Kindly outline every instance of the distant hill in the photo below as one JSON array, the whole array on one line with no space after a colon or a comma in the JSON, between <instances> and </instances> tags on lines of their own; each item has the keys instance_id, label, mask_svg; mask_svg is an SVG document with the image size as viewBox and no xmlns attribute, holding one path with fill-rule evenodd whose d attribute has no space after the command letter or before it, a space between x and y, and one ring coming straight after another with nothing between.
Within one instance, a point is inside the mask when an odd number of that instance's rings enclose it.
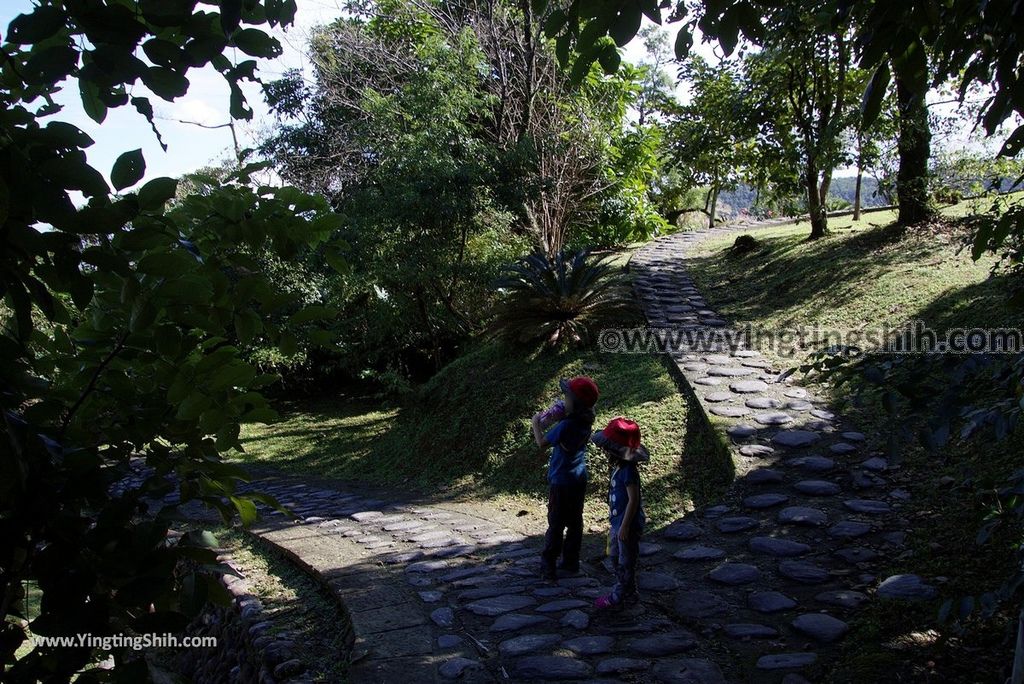
<instances>
[{"instance_id":1,"label":"distant hill","mask_svg":"<svg viewBox=\"0 0 1024 684\"><path fill-rule=\"evenodd\" d=\"M742 184L735 191L722 191L719 202L728 207L729 211L722 211L730 215L752 208L756 199L756 190L749 186ZM854 200L856 180L855 176L834 177L831 183L829 195L834 198L843 200L852 206ZM873 177L865 175L862 180L862 207L867 208L887 204L885 198L877 194L877 182Z\"/></svg>"}]
</instances>

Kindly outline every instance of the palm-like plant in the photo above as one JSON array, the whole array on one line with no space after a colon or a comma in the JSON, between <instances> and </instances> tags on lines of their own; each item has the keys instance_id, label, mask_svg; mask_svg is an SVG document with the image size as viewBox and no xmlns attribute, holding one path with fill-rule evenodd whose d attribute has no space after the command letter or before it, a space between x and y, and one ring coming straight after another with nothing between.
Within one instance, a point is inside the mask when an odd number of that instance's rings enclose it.
<instances>
[{"instance_id":1,"label":"palm-like plant","mask_svg":"<svg viewBox=\"0 0 1024 684\"><path fill-rule=\"evenodd\" d=\"M496 284L504 294L491 327L491 334L521 343L543 342L544 346L556 347L565 344L584 344L588 342L595 326L625 314L633 304L627 283L621 272L604 257L594 258L586 250L570 255L561 252L551 259L538 251L507 267Z\"/></svg>"}]
</instances>

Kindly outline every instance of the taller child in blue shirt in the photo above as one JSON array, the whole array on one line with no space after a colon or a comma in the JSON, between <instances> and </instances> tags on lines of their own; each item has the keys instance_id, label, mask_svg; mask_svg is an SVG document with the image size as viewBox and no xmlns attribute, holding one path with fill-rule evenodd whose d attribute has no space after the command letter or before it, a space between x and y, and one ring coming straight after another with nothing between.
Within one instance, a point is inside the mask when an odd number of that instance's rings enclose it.
<instances>
[{"instance_id":1,"label":"taller child in blue shirt","mask_svg":"<svg viewBox=\"0 0 1024 684\"><path fill-rule=\"evenodd\" d=\"M531 420L535 442L542 448L552 447L548 468L549 495L548 510L548 526L543 553L541 572L544 579L556 579L556 562L560 555L562 559L560 568L567 573L578 573L583 524L583 510L587 481L586 450L595 416L594 409L599 393L596 383L590 377L580 376L569 380L561 379L560 384L565 396L563 417L556 408L535 414ZM553 413L561 419L545 433L543 421Z\"/></svg>"}]
</instances>

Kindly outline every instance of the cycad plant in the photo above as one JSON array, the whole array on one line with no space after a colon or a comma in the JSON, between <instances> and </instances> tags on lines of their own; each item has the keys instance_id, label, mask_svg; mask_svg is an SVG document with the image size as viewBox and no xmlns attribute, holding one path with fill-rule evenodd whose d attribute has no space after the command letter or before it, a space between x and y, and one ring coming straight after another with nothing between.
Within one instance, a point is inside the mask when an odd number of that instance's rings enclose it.
<instances>
[{"instance_id":1,"label":"cycad plant","mask_svg":"<svg viewBox=\"0 0 1024 684\"><path fill-rule=\"evenodd\" d=\"M551 258L540 252L536 252L507 267L496 283L503 295L491 328L492 333L505 339L521 343L541 343L548 347L587 344L598 326L625 315L632 305L630 290L622 273L604 257L593 257L586 250L568 255L562 252Z\"/></svg>"}]
</instances>

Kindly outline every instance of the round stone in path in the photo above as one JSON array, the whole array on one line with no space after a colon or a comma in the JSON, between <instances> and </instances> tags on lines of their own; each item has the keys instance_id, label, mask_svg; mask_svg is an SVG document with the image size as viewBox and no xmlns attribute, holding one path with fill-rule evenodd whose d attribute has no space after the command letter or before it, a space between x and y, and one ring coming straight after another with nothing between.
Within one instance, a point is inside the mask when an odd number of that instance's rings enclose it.
<instances>
[{"instance_id":1,"label":"round stone in path","mask_svg":"<svg viewBox=\"0 0 1024 684\"><path fill-rule=\"evenodd\" d=\"M717 548L700 545L694 545L676 552L673 556L679 560L688 561L700 561L717 560L722 558L727 554L724 550Z\"/></svg>"},{"instance_id":2,"label":"round stone in path","mask_svg":"<svg viewBox=\"0 0 1024 684\"><path fill-rule=\"evenodd\" d=\"M760 356L759 352L754 350L742 349L735 351L733 355L740 358L754 358Z\"/></svg>"},{"instance_id":3,"label":"round stone in path","mask_svg":"<svg viewBox=\"0 0 1024 684\"><path fill-rule=\"evenodd\" d=\"M576 629L586 629L589 625L589 616L585 613L577 609L573 609L566 612L560 621L563 626L572 627Z\"/></svg>"},{"instance_id":4,"label":"round stone in path","mask_svg":"<svg viewBox=\"0 0 1024 684\"><path fill-rule=\"evenodd\" d=\"M640 659L621 657L613 657L600 661L596 667L597 674L624 674L634 672L644 671L650 667L649 661Z\"/></svg>"},{"instance_id":5,"label":"round stone in path","mask_svg":"<svg viewBox=\"0 0 1024 684\"><path fill-rule=\"evenodd\" d=\"M822 643L830 643L839 639L849 631L849 626L843 621L824 613L809 613L798 616L792 623L794 629Z\"/></svg>"},{"instance_id":6,"label":"round stone in path","mask_svg":"<svg viewBox=\"0 0 1024 684\"><path fill-rule=\"evenodd\" d=\"M770 537L753 537L748 544L752 552L759 553L779 557L790 557L802 555L810 551L810 546L801 542Z\"/></svg>"},{"instance_id":7,"label":"round stone in path","mask_svg":"<svg viewBox=\"0 0 1024 684\"><path fill-rule=\"evenodd\" d=\"M709 572L708 577L714 581L724 584L732 586L747 584L757 581L762 577L760 571L756 566L740 563L725 563L715 568Z\"/></svg>"},{"instance_id":8,"label":"round stone in path","mask_svg":"<svg viewBox=\"0 0 1024 684\"><path fill-rule=\"evenodd\" d=\"M454 634L446 634L438 637L437 642L438 647L442 649L448 649L457 646L463 642L463 638L461 636Z\"/></svg>"},{"instance_id":9,"label":"round stone in path","mask_svg":"<svg viewBox=\"0 0 1024 684\"><path fill-rule=\"evenodd\" d=\"M871 500L848 500L843 502L845 507L857 513L867 514L871 514L875 515L889 513L891 510L889 504L883 501Z\"/></svg>"},{"instance_id":10,"label":"round stone in path","mask_svg":"<svg viewBox=\"0 0 1024 684\"><path fill-rule=\"evenodd\" d=\"M563 646L568 649L579 655L597 655L607 653L611 650L614 643L614 637L608 636L581 636L564 642Z\"/></svg>"},{"instance_id":11,"label":"round stone in path","mask_svg":"<svg viewBox=\"0 0 1024 684\"><path fill-rule=\"evenodd\" d=\"M840 433L842 438L852 442L860 442L865 441L866 437L863 433L854 431L848 431Z\"/></svg>"},{"instance_id":12,"label":"round stone in path","mask_svg":"<svg viewBox=\"0 0 1024 684\"><path fill-rule=\"evenodd\" d=\"M841 487L837 483L821 480L804 480L794 484L794 489L803 494L811 496L829 496L837 494L841 491Z\"/></svg>"},{"instance_id":13,"label":"round stone in path","mask_svg":"<svg viewBox=\"0 0 1024 684\"><path fill-rule=\"evenodd\" d=\"M865 562L869 562L877 558L878 554L874 551L868 548L862 547L849 547L835 551L835 555L849 563L853 564Z\"/></svg>"},{"instance_id":14,"label":"round stone in path","mask_svg":"<svg viewBox=\"0 0 1024 684\"><path fill-rule=\"evenodd\" d=\"M454 613L451 607L443 607L432 611L430 617L433 622L440 627L447 628L452 626L454 619Z\"/></svg>"},{"instance_id":15,"label":"round stone in path","mask_svg":"<svg viewBox=\"0 0 1024 684\"><path fill-rule=\"evenodd\" d=\"M774 409L782 407L783 403L776 399L769 397L755 397L746 400L745 402L746 406L755 409Z\"/></svg>"},{"instance_id":16,"label":"round stone in path","mask_svg":"<svg viewBox=\"0 0 1024 684\"><path fill-rule=\"evenodd\" d=\"M788 560L779 562L779 572L784 576L795 581L807 584L814 584L826 581L828 577L828 571L824 568L808 561L792 560Z\"/></svg>"},{"instance_id":17,"label":"round stone in path","mask_svg":"<svg viewBox=\"0 0 1024 684\"><path fill-rule=\"evenodd\" d=\"M662 546L658 544L649 542L640 542L639 547L639 555L642 557L649 557L658 553L662 548Z\"/></svg>"},{"instance_id":18,"label":"round stone in path","mask_svg":"<svg viewBox=\"0 0 1024 684\"><path fill-rule=\"evenodd\" d=\"M741 365L752 368L767 369L771 367L770 362L763 358L754 358L742 361L741 360Z\"/></svg>"},{"instance_id":19,"label":"round stone in path","mask_svg":"<svg viewBox=\"0 0 1024 684\"><path fill-rule=\"evenodd\" d=\"M750 457L767 457L774 453L774 448L764 445L754 444L740 446L739 450L742 455Z\"/></svg>"},{"instance_id":20,"label":"round stone in path","mask_svg":"<svg viewBox=\"0 0 1024 684\"><path fill-rule=\"evenodd\" d=\"M857 447L851 444L844 442L839 442L831 445L829 448L830 452L841 455L851 453L857 450Z\"/></svg>"},{"instance_id":21,"label":"round stone in path","mask_svg":"<svg viewBox=\"0 0 1024 684\"><path fill-rule=\"evenodd\" d=\"M854 609L858 608L869 600L868 596L860 592L849 590L835 590L820 593L815 596L815 600L826 604L849 609Z\"/></svg>"},{"instance_id":22,"label":"round stone in path","mask_svg":"<svg viewBox=\"0 0 1024 684\"><path fill-rule=\"evenodd\" d=\"M662 531L662 536L668 539L679 540L689 540L700 536L702 532L700 528L690 523L679 520L671 524Z\"/></svg>"},{"instance_id":23,"label":"round stone in path","mask_svg":"<svg viewBox=\"0 0 1024 684\"><path fill-rule=\"evenodd\" d=\"M702 377L700 378L696 378L693 382L700 385L709 386L717 386L721 384L722 380L717 377Z\"/></svg>"},{"instance_id":24,"label":"round stone in path","mask_svg":"<svg viewBox=\"0 0 1024 684\"><path fill-rule=\"evenodd\" d=\"M869 533L873 527L870 524L858 521L845 520L837 523L828 529L828 533L830 537L839 538L854 538L862 536Z\"/></svg>"},{"instance_id":25,"label":"round stone in path","mask_svg":"<svg viewBox=\"0 0 1024 684\"><path fill-rule=\"evenodd\" d=\"M713 392L705 395L705 400L712 403L716 403L726 401L732 399L734 395L730 392Z\"/></svg>"},{"instance_id":26,"label":"round stone in path","mask_svg":"<svg viewBox=\"0 0 1024 684\"><path fill-rule=\"evenodd\" d=\"M545 613L558 612L566 610L582 608L587 606L587 602L577 599L560 599L543 604L534 609L539 613Z\"/></svg>"},{"instance_id":27,"label":"round stone in path","mask_svg":"<svg viewBox=\"0 0 1024 684\"><path fill-rule=\"evenodd\" d=\"M784 478L781 472L768 468L759 468L749 472L744 476L744 480L749 483L756 484L773 484L782 482Z\"/></svg>"},{"instance_id":28,"label":"round stone in path","mask_svg":"<svg viewBox=\"0 0 1024 684\"><path fill-rule=\"evenodd\" d=\"M802 400L791 400L785 404L785 407L791 410L796 411L806 411L812 409L813 405L809 402Z\"/></svg>"},{"instance_id":29,"label":"round stone in path","mask_svg":"<svg viewBox=\"0 0 1024 684\"><path fill-rule=\"evenodd\" d=\"M773 638L778 635L778 631L770 626L751 623L735 623L725 625L724 630L727 635L733 638L741 639L756 638Z\"/></svg>"},{"instance_id":30,"label":"round stone in path","mask_svg":"<svg viewBox=\"0 0 1024 684\"><path fill-rule=\"evenodd\" d=\"M810 652L802 652L798 653L786 653L765 655L758 659L756 667L763 670L797 669L809 666L813 664L817 661L817 654Z\"/></svg>"},{"instance_id":31,"label":"round stone in path","mask_svg":"<svg viewBox=\"0 0 1024 684\"><path fill-rule=\"evenodd\" d=\"M558 634L529 634L511 638L501 642L498 646L499 651L503 656L511 657L523 655L553 646L561 641L561 636Z\"/></svg>"},{"instance_id":32,"label":"round stone in path","mask_svg":"<svg viewBox=\"0 0 1024 684\"><path fill-rule=\"evenodd\" d=\"M917 600L928 600L934 598L937 594L935 587L927 584L920 576L912 574L902 574L888 577L879 586L877 592L879 596L884 598L916 601Z\"/></svg>"},{"instance_id":33,"label":"round stone in path","mask_svg":"<svg viewBox=\"0 0 1024 684\"><path fill-rule=\"evenodd\" d=\"M490 631L494 632L515 631L545 623L550 622L549 618L538 615L530 615L511 613L500 616L491 626Z\"/></svg>"},{"instance_id":34,"label":"round stone in path","mask_svg":"<svg viewBox=\"0 0 1024 684\"><path fill-rule=\"evenodd\" d=\"M884 471L888 466L887 460L880 457L872 457L861 463L861 466L872 471Z\"/></svg>"},{"instance_id":35,"label":"round stone in path","mask_svg":"<svg viewBox=\"0 0 1024 684\"><path fill-rule=\"evenodd\" d=\"M751 593L748 597L748 604L751 609L763 613L773 613L791 609L797 605L796 601L776 591L763 591Z\"/></svg>"},{"instance_id":36,"label":"round stone in path","mask_svg":"<svg viewBox=\"0 0 1024 684\"><path fill-rule=\"evenodd\" d=\"M768 390L768 386L765 382L758 380L740 380L730 384L730 389L734 392L742 394L754 394L764 392Z\"/></svg>"},{"instance_id":37,"label":"round stone in path","mask_svg":"<svg viewBox=\"0 0 1024 684\"><path fill-rule=\"evenodd\" d=\"M696 363L692 362L683 364L683 369L687 371L693 372L697 372L705 370L708 367L707 364L701 363Z\"/></svg>"},{"instance_id":38,"label":"round stone in path","mask_svg":"<svg viewBox=\"0 0 1024 684\"><path fill-rule=\"evenodd\" d=\"M835 415L833 412L821 409L816 409L811 411L811 415L815 417L823 420L830 421L834 419Z\"/></svg>"},{"instance_id":39,"label":"round stone in path","mask_svg":"<svg viewBox=\"0 0 1024 684\"><path fill-rule=\"evenodd\" d=\"M445 662L439 667L438 671L441 676L446 679L457 679L461 677L468 671L479 669L483 666L479 662L468 658L460 657L456 657Z\"/></svg>"},{"instance_id":40,"label":"round stone in path","mask_svg":"<svg viewBox=\"0 0 1024 684\"><path fill-rule=\"evenodd\" d=\"M768 508L786 503L789 499L787 495L776 493L765 493L749 496L743 499L743 505L748 508L755 509L761 509Z\"/></svg>"},{"instance_id":41,"label":"round stone in path","mask_svg":"<svg viewBox=\"0 0 1024 684\"><path fill-rule=\"evenodd\" d=\"M830 458L819 456L805 456L787 460L785 464L809 472L826 472L834 468L835 462Z\"/></svg>"},{"instance_id":42,"label":"round stone in path","mask_svg":"<svg viewBox=\"0 0 1024 684\"><path fill-rule=\"evenodd\" d=\"M794 419L792 415L782 412L768 412L754 415L754 420L760 424L765 425L782 425L793 421Z\"/></svg>"},{"instance_id":43,"label":"round stone in path","mask_svg":"<svg viewBox=\"0 0 1024 684\"><path fill-rule=\"evenodd\" d=\"M516 677L524 679L552 680L579 679L588 677L591 673L591 668L584 662L571 657L559 656L527 656L516 661L513 670Z\"/></svg>"},{"instance_id":44,"label":"round stone in path","mask_svg":"<svg viewBox=\"0 0 1024 684\"><path fill-rule=\"evenodd\" d=\"M637 575L637 582L639 589L647 591L660 592L665 592L674 590L678 585L677 580L672 576L664 573L650 572L642 572Z\"/></svg>"},{"instance_id":45,"label":"round stone in path","mask_svg":"<svg viewBox=\"0 0 1024 684\"><path fill-rule=\"evenodd\" d=\"M811 445L820 439L820 435L815 432L804 430L784 430L775 434L771 440L775 444L789 448L802 448Z\"/></svg>"},{"instance_id":46,"label":"round stone in path","mask_svg":"<svg viewBox=\"0 0 1024 684\"><path fill-rule=\"evenodd\" d=\"M660 682L667 684L726 684L726 679L717 665L709 660L685 658L687 659L663 660L655 664L654 673Z\"/></svg>"},{"instance_id":47,"label":"round stone in path","mask_svg":"<svg viewBox=\"0 0 1024 684\"><path fill-rule=\"evenodd\" d=\"M713 406L708 410L714 415L733 418L741 417L750 413L750 410L744 407L728 405L724 405L720 406Z\"/></svg>"},{"instance_id":48,"label":"round stone in path","mask_svg":"<svg viewBox=\"0 0 1024 684\"><path fill-rule=\"evenodd\" d=\"M629 653L652 657L660 657L672 655L687 651L693 648L697 645L696 637L691 633L682 629L671 632L658 634L632 640L626 649Z\"/></svg>"},{"instance_id":49,"label":"round stone in path","mask_svg":"<svg viewBox=\"0 0 1024 684\"><path fill-rule=\"evenodd\" d=\"M685 618L706 618L727 613L730 606L718 595L710 592L698 590L680 592L677 596L674 605L675 612Z\"/></svg>"},{"instance_id":50,"label":"round stone in path","mask_svg":"<svg viewBox=\"0 0 1024 684\"><path fill-rule=\"evenodd\" d=\"M744 367L728 366L713 366L707 371L710 376L727 377L741 377L753 374L757 371L753 369Z\"/></svg>"},{"instance_id":51,"label":"round stone in path","mask_svg":"<svg viewBox=\"0 0 1024 684\"><path fill-rule=\"evenodd\" d=\"M728 356L720 355L710 355L703 358L707 363L717 365L726 365L730 363L732 359Z\"/></svg>"},{"instance_id":52,"label":"round stone in path","mask_svg":"<svg viewBox=\"0 0 1024 684\"><path fill-rule=\"evenodd\" d=\"M791 398L804 398L808 396L807 390L801 388L793 387L794 388L787 389L784 393L785 396Z\"/></svg>"},{"instance_id":53,"label":"round stone in path","mask_svg":"<svg viewBox=\"0 0 1024 684\"><path fill-rule=\"evenodd\" d=\"M728 434L735 439L743 439L751 437L756 434L758 429L754 426L745 424L741 424L732 426L726 429L727 434Z\"/></svg>"},{"instance_id":54,"label":"round stone in path","mask_svg":"<svg viewBox=\"0 0 1024 684\"><path fill-rule=\"evenodd\" d=\"M706 518L714 518L722 515L730 510L729 506L724 504L719 504L704 509L702 513Z\"/></svg>"},{"instance_id":55,"label":"round stone in path","mask_svg":"<svg viewBox=\"0 0 1024 684\"><path fill-rule=\"evenodd\" d=\"M827 515L823 510L800 506L794 506L785 508L778 513L778 518L779 523L809 526L824 526L827 522Z\"/></svg>"},{"instance_id":56,"label":"round stone in path","mask_svg":"<svg viewBox=\"0 0 1024 684\"><path fill-rule=\"evenodd\" d=\"M736 533L748 530L753 529L759 526L759 521L754 518L746 516L733 516L720 519L717 523L717 528L724 533Z\"/></svg>"}]
</instances>

